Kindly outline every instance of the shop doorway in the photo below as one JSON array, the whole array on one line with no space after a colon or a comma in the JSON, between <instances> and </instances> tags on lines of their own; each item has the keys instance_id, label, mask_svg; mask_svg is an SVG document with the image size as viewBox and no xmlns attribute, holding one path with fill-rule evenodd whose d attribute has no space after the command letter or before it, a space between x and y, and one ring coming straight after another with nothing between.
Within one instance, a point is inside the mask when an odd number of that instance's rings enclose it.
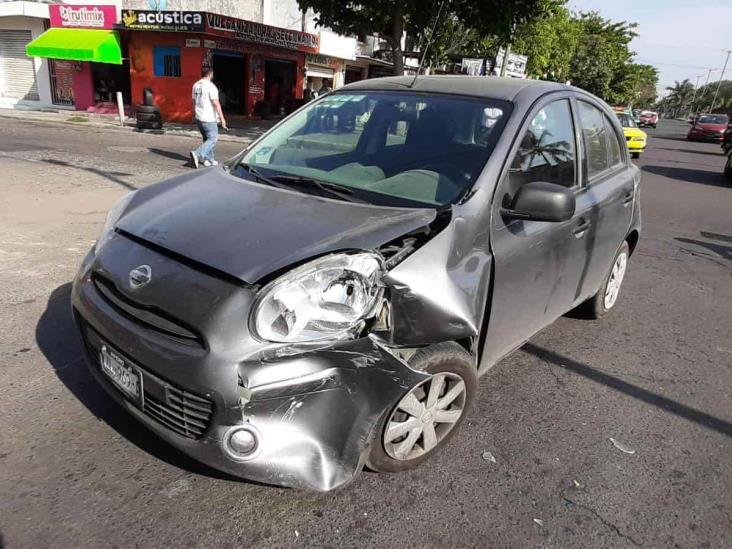
<instances>
[{"instance_id":1,"label":"shop doorway","mask_svg":"<svg viewBox=\"0 0 732 549\"><path fill-rule=\"evenodd\" d=\"M223 112L227 114L240 115L245 113L245 78L246 74L245 65L245 59L243 55L235 52L221 51L214 51L212 57L212 61L214 73L214 82L219 90L220 100Z\"/></svg>"},{"instance_id":2,"label":"shop doorway","mask_svg":"<svg viewBox=\"0 0 732 549\"><path fill-rule=\"evenodd\" d=\"M91 68L95 103L105 103L116 104L116 92L121 92L123 97L124 104L131 105L131 95L130 72L129 59L124 59L122 65L117 65L105 63L91 63Z\"/></svg>"},{"instance_id":3,"label":"shop doorway","mask_svg":"<svg viewBox=\"0 0 732 549\"><path fill-rule=\"evenodd\" d=\"M357 68L347 67L345 73L345 85L354 82L359 81L363 79L363 71L361 68Z\"/></svg>"},{"instance_id":4,"label":"shop doorway","mask_svg":"<svg viewBox=\"0 0 732 549\"><path fill-rule=\"evenodd\" d=\"M274 116L286 114L294 110L295 104L295 93L296 73L297 67L296 62L275 60L265 60L265 103L269 108L269 112Z\"/></svg>"}]
</instances>

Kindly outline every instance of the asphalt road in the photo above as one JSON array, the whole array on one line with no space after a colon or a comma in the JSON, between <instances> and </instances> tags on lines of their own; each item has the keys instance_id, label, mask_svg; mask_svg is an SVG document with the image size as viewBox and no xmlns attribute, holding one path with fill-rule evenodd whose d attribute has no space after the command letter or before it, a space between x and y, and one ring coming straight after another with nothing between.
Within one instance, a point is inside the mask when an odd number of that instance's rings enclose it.
<instances>
[{"instance_id":1,"label":"asphalt road","mask_svg":"<svg viewBox=\"0 0 732 549\"><path fill-rule=\"evenodd\" d=\"M717 145L685 142L682 122L662 121L641 161L644 231L615 310L599 322L564 317L481 379L481 397L465 427L447 450L416 471L397 475L363 474L349 486L325 495L238 482L205 468L159 442L108 399L87 374L69 317L69 283L83 254L99 232L107 208L127 190L182 171L193 139L0 119L0 435L0 547L236 545L247 546L518 546L585 547L662 546L719 547L732 545L732 186L722 178L723 158ZM240 146L222 142L219 156L233 154ZM611 443L610 437L634 454L625 453Z\"/></svg>"}]
</instances>

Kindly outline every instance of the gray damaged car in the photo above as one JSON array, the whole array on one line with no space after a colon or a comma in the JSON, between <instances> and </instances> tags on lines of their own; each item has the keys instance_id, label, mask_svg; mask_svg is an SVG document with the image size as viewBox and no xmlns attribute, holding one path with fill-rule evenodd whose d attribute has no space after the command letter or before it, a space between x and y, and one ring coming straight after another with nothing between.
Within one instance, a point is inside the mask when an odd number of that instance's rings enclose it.
<instances>
[{"instance_id":1,"label":"gray damaged car","mask_svg":"<svg viewBox=\"0 0 732 549\"><path fill-rule=\"evenodd\" d=\"M370 80L349 85L298 110L228 163L164 181L124 197L110 212L102 234L81 265L72 293L73 312L94 375L111 396L159 437L199 461L247 480L325 491L349 482L366 466L384 473L415 467L443 447L457 431L477 397L477 379L501 359L560 316L579 306L594 318L614 307L626 268L640 235L639 172L629 159L620 125L608 105L579 89L547 82L475 77L428 77Z\"/></svg>"}]
</instances>

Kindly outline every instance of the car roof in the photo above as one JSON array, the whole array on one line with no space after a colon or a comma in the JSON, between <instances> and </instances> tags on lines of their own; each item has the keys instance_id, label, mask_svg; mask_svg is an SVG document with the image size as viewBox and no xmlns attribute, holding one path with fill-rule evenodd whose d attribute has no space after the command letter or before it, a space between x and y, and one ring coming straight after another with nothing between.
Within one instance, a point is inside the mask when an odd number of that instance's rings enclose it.
<instances>
[{"instance_id":1,"label":"car roof","mask_svg":"<svg viewBox=\"0 0 732 549\"><path fill-rule=\"evenodd\" d=\"M537 97L553 91L564 91L569 90L586 93L579 89L568 85L539 80L502 77L470 76L462 75L427 75L418 77L413 87L411 85L414 80L413 76L379 78L363 80L349 84L340 90L397 91L403 91L407 89L411 91L420 92L454 94L509 101L514 101L519 95Z\"/></svg>"}]
</instances>

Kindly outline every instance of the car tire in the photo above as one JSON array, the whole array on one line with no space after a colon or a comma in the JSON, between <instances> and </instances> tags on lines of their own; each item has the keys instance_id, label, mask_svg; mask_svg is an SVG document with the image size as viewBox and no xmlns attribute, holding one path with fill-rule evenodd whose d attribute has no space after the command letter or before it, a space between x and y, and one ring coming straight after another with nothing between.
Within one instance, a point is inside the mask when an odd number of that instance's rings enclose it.
<instances>
[{"instance_id":1,"label":"car tire","mask_svg":"<svg viewBox=\"0 0 732 549\"><path fill-rule=\"evenodd\" d=\"M630 253L628 242L624 241L615 255L610 269L604 280L600 290L591 298L578 307L586 317L592 319L598 319L605 315L608 311L614 307L623 281ZM614 294L608 300L608 292L614 280L616 285L613 290ZM622 262L622 266L617 270L619 261Z\"/></svg>"},{"instance_id":2,"label":"car tire","mask_svg":"<svg viewBox=\"0 0 732 549\"><path fill-rule=\"evenodd\" d=\"M470 411L477 395L477 373L473 358L463 347L453 342L443 342L419 349L409 361L410 367L430 373L432 377L414 387L403 396L393 409L387 410L377 427L366 462L367 467L373 471L386 473L406 471L415 468L442 449L457 432ZM399 432L399 424L413 423L414 427L391 439L395 429ZM431 447L425 451L425 436L428 424L434 436L430 438ZM451 421L431 421L435 412L445 412L443 419ZM440 403L451 391L457 395L441 408ZM434 386L436 391L434 399L429 395ZM431 401L432 406L424 407ZM415 416L421 411L422 417ZM421 406L411 406L415 402ZM391 426L392 433L387 433ZM412 413L403 409L408 408Z\"/></svg>"},{"instance_id":3,"label":"car tire","mask_svg":"<svg viewBox=\"0 0 732 549\"><path fill-rule=\"evenodd\" d=\"M138 105L136 108L136 113L139 114L143 113L144 114L160 114L160 110L159 107L152 105Z\"/></svg>"},{"instance_id":4,"label":"car tire","mask_svg":"<svg viewBox=\"0 0 732 549\"><path fill-rule=\"evenodd\" d=\"M162 121L159 120L155 121L142 121L138 120L137 124L137 128L140 129L154 130L158 130L162 129Z\"/></svg>"},{"instance_id":5,"label":"car tire","mask_svg":"<svg viewBox=\"0 0 732 549\"><path fill-rule=\"evenodd\" d=\"M148 87L146 87L143 91L143 105L148 106L154 106L154 95L152 89Z\"/></svg>"},{"instance_id":6,"label":"car tire","mask_svg":"<svg viewBox=\"0 0 732 549\"><path fill-rule=\"evenodd\" d=\"M160 113L149 113L139 112L135 115L137 120L143 122L153 122L160 121L161 119Z\"/></svg>"},{"instance_id":7,"label":"car tire","mask_svg":"<svg viewBox=\"0 0 732 549\"><path fill-rule=\"evenodd\" d=\"M635 159L639 159L640 157L640 153L638 152L632 152L631 155L632 158Z\"/></svg>"}]
</instances>

